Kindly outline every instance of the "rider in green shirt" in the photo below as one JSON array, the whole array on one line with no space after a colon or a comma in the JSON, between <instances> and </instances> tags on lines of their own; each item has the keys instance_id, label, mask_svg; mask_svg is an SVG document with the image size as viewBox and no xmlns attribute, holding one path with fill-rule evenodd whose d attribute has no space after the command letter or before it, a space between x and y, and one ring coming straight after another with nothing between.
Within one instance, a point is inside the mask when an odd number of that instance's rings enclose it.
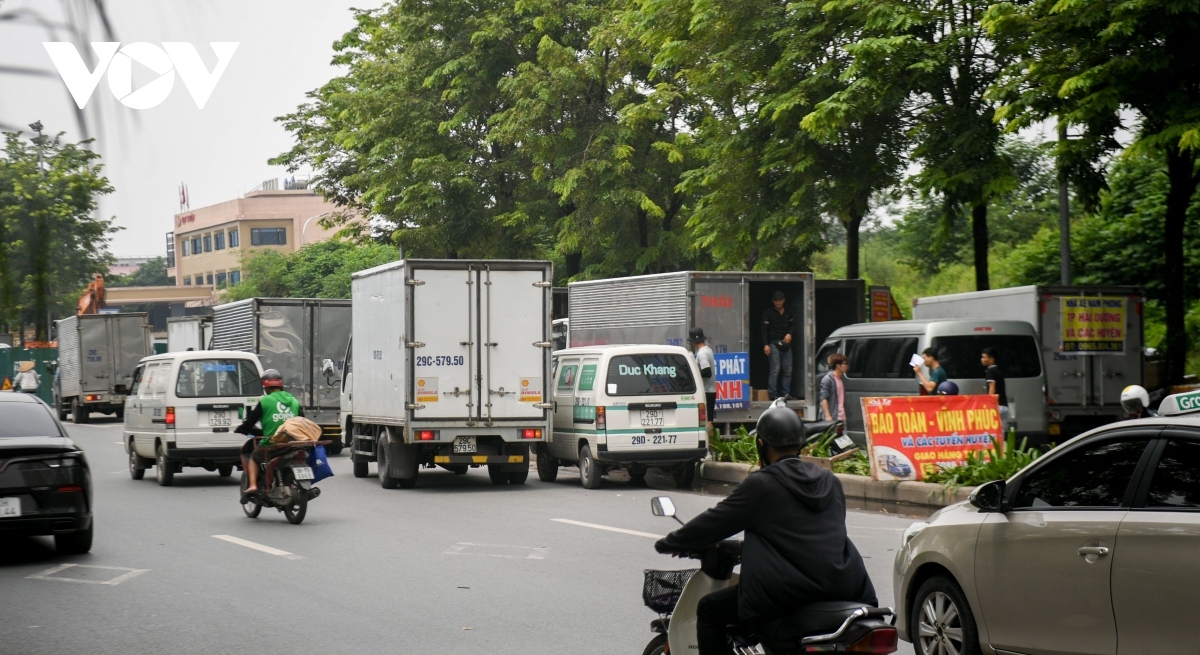
<instances>
[{"instance_id":1,"label":"rider in green shirt","mask_svg":"<svg viewBox=\"0 0 1200 655\"><path fill-rule=\"evenodd\" d=\"M261 447L268 446L276 431L289 419L304 415L298 400L288 392L283 390L283 380L281 375L276 369L267 369L261 377L264 394L257 405L248 412L245 419L236 431L243 434L252 434L256 423L262 422L262 437L257 444ZM261 463L265 461L265 452L257 449L251 455L252 465L245 467L249 484L245 493L257 492L258 467L253 463Z\"/></svg>"}]
</instances>

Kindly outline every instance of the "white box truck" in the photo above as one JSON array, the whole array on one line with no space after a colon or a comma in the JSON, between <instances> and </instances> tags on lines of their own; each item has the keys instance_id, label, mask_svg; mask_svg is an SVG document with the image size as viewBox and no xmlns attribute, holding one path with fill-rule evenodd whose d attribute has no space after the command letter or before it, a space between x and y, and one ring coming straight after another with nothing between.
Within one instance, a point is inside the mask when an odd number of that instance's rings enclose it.
<instances>
[{"instance_id":1,"label":"white box truck","mask_svg":"<svg viewBox=\"0 0 1200 655\"><path fill-rule=\"evenodd\" d=\"M212 316L185 316L183 317L172 317L167 319L167 352L178 352L207 350L212 339Z\"/></svg>"},{"instance_id":2,"label":"white box truck","mask_svg":"<svg viewBox=\"0 0 1200 655\"><path fill-rule=\"evenodd\" d=\"M153 354L151 327L145 313L116 313L72 316L55 322L58 345L58 361L55 373L54 400L59 419L64 421L69 411L75 423L88 423L91 413L103 413L123 417L125 401L132 383L134 370L142 358Z\"/></svg>"},{"instance_id":3,"label":"white box truck","mask_svg":"<svg viewBox=\"0 0 1200 655\"><path fill-rule=\"evenodd\" d=\"M493 484L523 484L528 476L530 447L542 443L553 426L547 390L551 356L550 328L552 265L549 261L487 260L422 260L408 259L355 273L352 282L353 323L353 380L346 417L352 431L352 458L355 477L366 477L369 463L376 460L380 484L386 488L415 486L419 467L442 467L460 475L473 466L487 466Z\"/></svg>"},{"instance_id":4,"label":"white box truck","mask_svg":"<svg viewBox=\"0 0 1200 655\"><path fill-rule=\"evenodd\" d=\"M1009 288L914 299L913 319L1004 319L1027 321L1038 332L1046 382L1044 411L1051 440L1060 442L1098 426L1123 419L1119 396L1125 386L1143 383L1144 365L1142 306L1144 301L1143 288L1130 286L1054 285Z\"/></svg>"}]
</instances>

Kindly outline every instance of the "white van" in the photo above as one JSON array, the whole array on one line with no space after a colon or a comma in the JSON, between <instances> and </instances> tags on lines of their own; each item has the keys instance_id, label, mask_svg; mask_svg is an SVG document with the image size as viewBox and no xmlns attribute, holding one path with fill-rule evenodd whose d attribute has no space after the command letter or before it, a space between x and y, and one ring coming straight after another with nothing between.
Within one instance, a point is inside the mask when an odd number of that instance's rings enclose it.
<instances>
[{"instance_id":1,"label":"white van","mask_svg":"<svg viewBox=\"0 0 1200 655\"><path fill-rule=\"evenodd\" d=\"M171 486L174 474L185 466L201 467L227 478L240 464L240 449L247 437L233 431L262 396L261 365L255 354L231 351L187 351L145 357L136 367L130 392L125 404L123 444L129 457L129 473L134 480L142 479L146 467L156 466L158 484Z\"/></svg>"},{"instance_id":2,"label":"white van","mask_svg":"<svg viewBox=\"0 0 1200 655\"><path fill-rule=\"evenodd\" d=\"M537 469L541 481L552 482L563 465L578 466L585 489L599 488L602 475L610 470L625 469L634 481L643 480L650 465L672 471L678 487L691 487L696 464L707 455L705 398L699 370L693 355L682 347L662 345L603 345L569 349L553 352L552 397L554 424L551 437L537 449Z\"/></svg>"},{"instance_id":3,"label":"white van","mask_svg":"<svg viewBox=\"0 0 1200 655\"><path fill-rule=\"evenodd\" d=\"M818 381L829 371L828 357L836 352L846 355L849 365L844 381L847 433L858 445L866 442L861 403L863 397L919 395L919 384L909 361L912 356L931 346L939 352L939 363L962 395L987 393L981 358L983 347L995 347L999 352L998 365L1005 376L1009 420L1016 423L1018 437L1028 437L1031 445L1040 445L1047 439L1047 421L1044 402L1045 384L1039 341L1032 325L1023 321L946 319L898 321L856 324L835 329L824 343L817 354Z\"/></svg>"}]
</instances>

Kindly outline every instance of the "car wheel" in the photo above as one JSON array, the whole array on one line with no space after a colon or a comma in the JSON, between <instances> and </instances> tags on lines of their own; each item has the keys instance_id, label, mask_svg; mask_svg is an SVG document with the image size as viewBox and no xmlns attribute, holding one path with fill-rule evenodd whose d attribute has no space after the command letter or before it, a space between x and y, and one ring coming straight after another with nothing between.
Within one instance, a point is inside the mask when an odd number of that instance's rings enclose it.
<instances>
[{"instance_id":1,"label":"car wheel","mask_svg":"<svg viewBox=\"0 0 1200 655\"><path fill-rule=\"evenodd\" d=\"M221 477L230 477L232 473L233 469L233 465L220 465L217 469L218 475Z\"/></svg>"},{"instance_id":2,"label":"car wheel","mask_svg":"<svg viewBox=\"0 0 1200 655\"><path fill-rule=\"evenodd\" d=\"M686 462L672 470L674 480L677 488L682 489L690 489L694 481L696 466L696 462Z\"/></svg>"},{"instance_id":3,"label":"car wheel","mask_svg":"<svg viewBox=\"0 0 1200 655\"><path fill-rule=\"evenodd\" d=\"M390 475L389 471L388 450L388 445L386 439L379 439L377 449L377 473L380 484L384 489L393 489L399 486L400 480Z\"/></svg>"},{"instance_id":4,"label":"car wheel","mask_svg":"<svg viewBox=\"0 0 1200 655\"><path fill-rule=\"evenodd\" d=\"M910 614L911 625L909 633L917 655L939 655L943 653L957 653L961 655L979 655L980 651L976 626L969 606L961 589L950 577L938 575L927 580L918 588Z\"/></svg>"},{"instance_id":5,"label":"car wheel","mask_svg":"<svg viewBox=\"0 0 1200 655\"><path fill-rule=\"evenodd\" d=\"M549 455L547 449L543 448L538 451L536 465L539 479L543 482L555 482L559 471L560 463L557 459Z\"/></svg>"},{"instance_id":6,"label":"car wheel","mask_svg":"<svg viewBox=\"0 0 1200 655\"><path fill-rule=\"evenodd\" d=\"M143 480L145 468L142 466L141 459L137 454L132 441L129 445L129 471L130 475L133 480Z\"/></svg>"},{"instance_id":7,"label":"car wheel","mask_svg":"<svg viewBox=\"0 0 1200 655\"><path fill-rule=\"evenodd\" d=\"M176 463L167 458L166 453L165 444L159 443L156 453L156 475L157 481L160 486L171 486L173 482L173 478L175 471L175 467Z\"/></svg>"},{"instance_id":8,"label":"car wheel","mask_svg":"<svg viewBox=\"0 0 1200 655\"><path fill-rule=\"evenodd\" d=\"M94 519L93 522L87 529L65 534L58 534L54 536L56 551L61 555L81 554L89 552L92 546L94 527Z\"/></svg>"},{"instance_id":9,"label":"car wheel","mask_svg":"<svg viewBox=\"0 0 1200 655\"><path fill-rule=\"evenodd\" d=\"M580 452L579 467L582 486L587 489L598 489L601 485L603 472L600 466L593 457L589 445L584 445Z\"/></svg>"}]
</instances>

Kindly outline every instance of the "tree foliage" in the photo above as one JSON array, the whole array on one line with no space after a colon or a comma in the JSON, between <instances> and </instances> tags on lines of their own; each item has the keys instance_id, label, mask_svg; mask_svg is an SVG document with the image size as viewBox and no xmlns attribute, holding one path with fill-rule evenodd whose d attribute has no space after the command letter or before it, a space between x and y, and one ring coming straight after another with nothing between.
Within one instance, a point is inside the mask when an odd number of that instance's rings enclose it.
<instances>
[{"instance_id":1,"label":"tree foliage","mask_svg":"<svg viewBox=\"0 0 1200 655\"><path fill-rule=\"evenodd\" d=\"M331 240L306 245L293 253L283 254L273 248L247 252L242 259L243 281L227 289L224 300L230 301L256 297L309 298L351 298L351 274L399 259L397 248L379 244L362 245L340 240Z\"/></svg>"},{"instance_id":2,"label":"tree foliage","mask_svg":"<svg viewBox=\"0 0 1200 655\"><path fill-rule=\"evenodd\" d=\"M108 287L130 287L153 286L165 286L174 285L174 280L167 273L166 257L156 257L142 264L137 270L127 275L120 275L106 276L104 284Z\"/></svg>"}]
</instances>

